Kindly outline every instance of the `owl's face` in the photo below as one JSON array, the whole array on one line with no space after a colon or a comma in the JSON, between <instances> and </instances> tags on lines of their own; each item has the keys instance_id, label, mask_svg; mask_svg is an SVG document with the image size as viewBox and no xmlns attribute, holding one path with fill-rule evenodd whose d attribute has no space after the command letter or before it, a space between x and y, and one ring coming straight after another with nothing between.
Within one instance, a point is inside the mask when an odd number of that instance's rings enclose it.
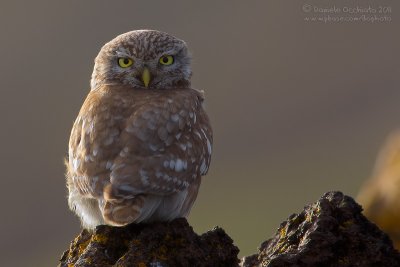
<instances>
[{"instance_id":1,"label":"owl's face","mask_svg":"<svg viewBox=\"0 0 400 267\"><path fill-rule=\"evenodd\" d=\"M190 65L190 56L185 42L170 35L162 32L150 30L136 30L120 35L103 46L96 59L91 81L91 91L103 84L123 84L131 86L133 88L164 89L190 86L190 78L192 73Z\"/></svg>"}]
</instances>

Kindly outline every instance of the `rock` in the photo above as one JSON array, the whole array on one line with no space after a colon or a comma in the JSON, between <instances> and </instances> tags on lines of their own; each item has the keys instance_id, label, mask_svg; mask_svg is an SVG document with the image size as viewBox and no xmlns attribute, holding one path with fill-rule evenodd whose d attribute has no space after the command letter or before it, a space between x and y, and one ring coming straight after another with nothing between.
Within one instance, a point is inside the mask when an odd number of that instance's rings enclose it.
<instances>
[{"instance_id":1,"label":"rock","mask_svg":"<svg viewBox=\"0 0 400 267\"><path fill-rule=\"evenodd\" d=\"M199 236L195 233L185 219L177 219L170 222L161 222L149 224L133 224L123 227L98 226L93 233L83 230L71 244L70 249L65 252L60 261L59 267L84 267L88 266L101 267L113 266L118 267L130 266L139 267L170 267L185 266L189 267L204 266L216 267L221 266L262 267L359 267L380 266L385 267L400 266L400 253L394 249L392 242L386 234L362 215L362 208L350 197L346 196L339 192L328 192L314 204L306 206L300 214L293 214L286 221L282 223L273 237L262 244L257 254L243 258L240 264L237 255L239 250L233 243L232 239L219 227Z\"/></svg>"},{"instance_id":2,"label":"rock","mask_svg":"<svg viewBox=\"0 0 400 267\"><path fill-rule=\"evenodd\" d=\"M354 267L361 266L365 267L374 266L400 266L400 253L394 249L391 241L387 235L362 215L362 209L353 199L338 192L328 192L317 202L308 206L299 214L294 214L281 224L274 237L262 243L257 254L242 259L241 267L254 267L258 266L273 267L315 267L319 266L330 267L336 266L345 267L350 266Z\"/></svg>"},{"instance_id":3,"label":"rock","mask_svg":"<svg viewBox=\"0 0 400 267\"><path fill-rule=\"evenodd\" d=\"M123 227L100 226L96 228L93 234L85 230L71 243L70 249L63 253L59 266L62 267L69 267L73 266L77 267L92 266L100 267L115 266L121 267L125 266L146 267L201 266L238 266L239 261L237 255L239 250L233 243L232 239L220 228L216 228L200 236L196 235L185 219L181 218L168 222L163 222L148 224L133 224Z\"/></svg>"}]
</instances>

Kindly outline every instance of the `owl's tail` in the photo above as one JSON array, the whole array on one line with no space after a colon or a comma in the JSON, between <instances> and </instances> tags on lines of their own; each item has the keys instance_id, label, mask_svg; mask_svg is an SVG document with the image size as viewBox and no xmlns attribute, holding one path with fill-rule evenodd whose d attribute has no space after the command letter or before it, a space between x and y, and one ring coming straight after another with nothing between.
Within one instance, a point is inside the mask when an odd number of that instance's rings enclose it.
<instances>
[{"instance_id":1,"label":"owl's tail","mask_svg":"<svg viewBox=\"0 0 400 267\"><path fill-rule=\"evenodd\" d=\"M127 195L123 194L114 188L112 184L110 184L104 187L103 198L99 205L104 220L106 224L116 226L123 226L132 223L138 223L146 221L149 221L162 202L162 197L154 195L142 194L131 194Z\"/></svg>"},{"instance_id":2,"label":"owl's tail","mask_svg":"<svg viewBox=\"0 0 400 267\"><path fill-rule=\"evenodd\" d=\"M117 226L123 226L137 221L141 216L145 200L145 195L138 195L133 198L129 199L116 199L106 200L103 207L102 211L103 217L106 223L110 225Z\"/></svg>"}]
</instances>

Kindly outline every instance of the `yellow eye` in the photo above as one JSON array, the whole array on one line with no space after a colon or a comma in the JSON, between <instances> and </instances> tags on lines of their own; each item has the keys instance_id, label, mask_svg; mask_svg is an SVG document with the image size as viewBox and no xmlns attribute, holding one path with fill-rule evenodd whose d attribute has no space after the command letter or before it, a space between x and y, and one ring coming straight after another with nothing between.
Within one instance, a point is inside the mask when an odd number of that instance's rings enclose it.
<instances>
[{"instance_id":1,"label":"yellow eye","mask_svg":"<svg viewBox=\"0 0 400 267\"><path fill-rule=\"evenodd\" d=\"M119 58L118 61L118 65L122 68L126 68L132 65L133 64L133 60L129 58Z\"/></svg>"},{"instance_id":2,"label":"yellow eye","mask_svg":"<svg viewBox=\"0 0 400 267\"><path fill-rule=\"evenodd\" d=\"M170 65L174 63L174 59L173 56L169 55L165 55L163 56L159 59L159 63L163 65Z\"/></svg>"}]
</instances>

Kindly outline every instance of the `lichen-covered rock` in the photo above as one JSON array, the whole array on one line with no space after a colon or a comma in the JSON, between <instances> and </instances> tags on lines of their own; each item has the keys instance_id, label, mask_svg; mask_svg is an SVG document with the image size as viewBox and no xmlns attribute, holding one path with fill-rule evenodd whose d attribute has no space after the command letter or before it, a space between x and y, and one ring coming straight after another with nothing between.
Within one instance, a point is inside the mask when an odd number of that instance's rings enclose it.
<instances>
[{"instance_id":1,"label":"lichen-covered rock","mask_svg":"<svg viewBox=\"0 0 400 267\"><path fill-rule=\"evenodd\" d=\"M391 240L375 225L366 219L361 213L362 209L353 199L338 192L328 192L317 202L308 206L299 214L294 214L281 224L275 236L261 244L258 254L243 258L241 267L314 267L320 266L329 267L359 267L380 266L385 267L400 266L400 253L394 249Z\"/></svg>"},{"instance_id":2,"label":"lichen-covered rock","mask_svg":"<svg viewBox=\"0 0 400 267\"><path fill-rule=\"evenodd\" d=\"M64 253L60 261L59 267L83 267L87 266L102 267L114 266L119 267L129 266L140 267L207 266L238 266L238 260L237 255L239 250L233 243L232 239L220 228L216 228L200 236L196 235L185 219L178 219L169 222L146 224L132 224L125 227L98 226L93 234L85 230L72 242L69 250Z\"/></svg>"},{"instance_id":3,"label":"lichen-covered rock","mask_svg":"<svg viewBox=\"0 0 400 267\"><path fill-rule=\"evenodd\" d=\"M361 213L362 209L353 199L338 192L328 192L317 202L304 208L300 214L294 214L281 224L275 236L262 244L257 254L244 258L239 265L243 267L371 267L400 267L400 253L395 250L391 241L377 226L366 219ZM174 267L181 266L194 267L198 266L223 267L239 266L237 255L239 250L233 243L232 239L220 228L216 228L200 236L196 235L185 219L177 219L171 222L163 222L148 224L133 224L123 227L98 226L93 234L84 230L71 244L70 249L64 253L61 260L60 267L87 267L91 266L106 267L112 266L119 267L129 266L136 267Z\"/></svg>"}]
</instances>

